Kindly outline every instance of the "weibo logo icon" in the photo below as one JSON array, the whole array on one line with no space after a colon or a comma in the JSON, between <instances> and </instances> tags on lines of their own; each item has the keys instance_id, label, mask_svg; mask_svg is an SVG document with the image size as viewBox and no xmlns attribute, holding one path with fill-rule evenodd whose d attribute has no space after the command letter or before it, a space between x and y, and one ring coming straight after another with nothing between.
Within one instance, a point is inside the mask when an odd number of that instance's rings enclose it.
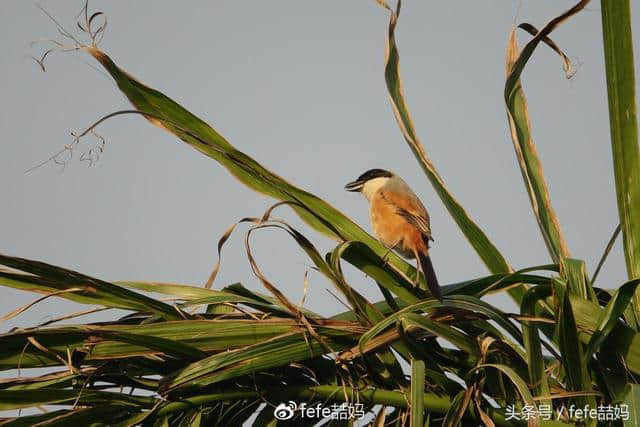
<instances>
[{"instance_id":1,"label":"weibo logo icon","mask_svg":"<svg viewBox=\"0 0 640 427\"><path fill-rule=\"evenodd\" d=\"M297 408L296 402L290 401L287 403L280 403L274 410L274 415L276 419L281 420L287 420L292 419Z\"/></svg>"}]
</instances>

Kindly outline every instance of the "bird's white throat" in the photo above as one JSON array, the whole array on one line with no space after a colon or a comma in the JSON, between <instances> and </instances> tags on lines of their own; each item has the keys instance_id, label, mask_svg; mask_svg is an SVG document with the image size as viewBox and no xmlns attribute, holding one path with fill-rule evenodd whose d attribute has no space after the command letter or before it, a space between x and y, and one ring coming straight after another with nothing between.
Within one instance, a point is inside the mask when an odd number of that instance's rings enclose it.
<instances>
[{"instance_id":1,"label":"bird's white throat","mask_svg":"<svg viewBox=\"0 0 640 427\"><path fill-rule=\"evenodd\" d=\"M368 201L371 201L376 192L383 186L387 183L390 178L386 177L378 177L372 179L365 182L362 189L362 193Z\"/></svg>"}]
</instances>

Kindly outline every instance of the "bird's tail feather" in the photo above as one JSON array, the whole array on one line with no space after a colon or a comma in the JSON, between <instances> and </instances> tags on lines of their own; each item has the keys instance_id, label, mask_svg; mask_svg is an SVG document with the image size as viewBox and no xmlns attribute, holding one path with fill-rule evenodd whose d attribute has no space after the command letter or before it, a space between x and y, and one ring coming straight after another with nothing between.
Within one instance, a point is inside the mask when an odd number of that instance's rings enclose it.
<instances>
[{"instance_id":1,"label":"bird's tail feather","mask_svg":"<svg viewBox=\"0 0 640 427\"><path fill-rule=\"evenodd\" d=\"M441 290L429 255L424 253L419 253L419 258L420 266L427 282L428 287L432 295L439 300L442 300Z\"/></svg>"}]
</instances>

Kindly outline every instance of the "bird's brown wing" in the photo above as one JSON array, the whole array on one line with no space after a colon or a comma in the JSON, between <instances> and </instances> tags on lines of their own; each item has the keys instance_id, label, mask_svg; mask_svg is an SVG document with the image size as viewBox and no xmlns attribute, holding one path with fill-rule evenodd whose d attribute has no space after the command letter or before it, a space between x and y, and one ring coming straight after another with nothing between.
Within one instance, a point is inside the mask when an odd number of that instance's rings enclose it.
<instances>
[{"instance_id":1,"label":"bird's brown wing","mask_svg":"<svg viewBox=\"0 0 640 427\"><path fill-rule=\"evenodd\" d=\"M390 204L393 205L395 213L404 218L409 223L418 229L424 236L426 241L433 240L431 233L429 216L426 210L418 198L411 192L406 196L401 196L398 192L386 190L381 190L381 197Z\"/></svg>"},{"instance_id":2,"label":"bird's brown wing","mask_svg":"<svg viewBox=\"0 0 640 427\"><path fill-rule=\"evenodd\" d=\"M402 208L397 207L396 211L399 215L403 217L411 224L420 230L427 240L433 241L430 228L429 219L422 216L416 215Z\"/></svg>"}]
</instances>

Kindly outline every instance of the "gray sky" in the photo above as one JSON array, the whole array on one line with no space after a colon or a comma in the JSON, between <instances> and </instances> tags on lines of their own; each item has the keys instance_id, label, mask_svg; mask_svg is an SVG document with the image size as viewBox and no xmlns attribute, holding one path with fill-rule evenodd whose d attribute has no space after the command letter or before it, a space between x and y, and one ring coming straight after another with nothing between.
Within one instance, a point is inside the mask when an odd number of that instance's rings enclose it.
<instances>
[{"instance_id":1,"label":"gray sky","mask_svg":"<svg viewBox=\"0 0 640 427\"><path fill-rule=\"evenodd\" d=\"M333 204L370 230L365 199L343 190L344 184L372 166L395 170L415 189L429 210L435 239L431 256L443 285L488 274L441 204L401 136L388 103L383 77L383 52L388 14L372 0L363 1L203 1L91 2L91 6L108 14L109 24L101 47L125 70L169 96L222 132L232 144L275 172ZM80 131L106 113L130 107L110 78L90 67L94 61L83 53L49 55L46 74L28 57L40 55L45 49L28 45L33 39L58 35L52 22L31 1L3 0L0 4L0 104L0 198L3 202L0 225L0 252L62 265L107 280L152 280L202 285L215 261L217 239L229 225L243 217L259 215L275 201L248 190L218 164L138 117L118 117L98 128L107 141L103 155L92 168L79 161L80 150L63 170L52 163L27 174L23 172L71 142L70 131ZM514 22L526 21L538 26L572 5L572 1L544 0L526 1L500 0L431 2L405 1L397 35L406 92L416 126L428 152L449 188L516 269L550 262L526 195L507 127L502 95L506 38ZM524 75L534 135L550 186L551 195L573 256L585 260L591 275L618 220L610 150L599 4L595 3L552 34L554 39L579 64L578 74L567 82L556 55L541 45ZM302 296L303 276L311 263L283 232L265 231L254 234L255 257L267 276L295 302ZM226 246L216 288L236 282L264 292L252 274L244 251L244 227L238 228ZM0 326L0 330L37 324L54 316L82 308L71 303L49 300ZM331 285L312 271L306 306L329 316L343 309L325 290ZM627 277L619 242L599 278L598 286L618 287ZM83 1L39 3L71 30ZM2 288L0 316L34 299L38 295ZM309 231L285 207L277 212L305 232L324 253L336 243ZM351 284L373 300L383 299L374 284L350 270ZM504 309L514 309L503 295L491 299ZM638 48L639 14L635 13L635 44Z\"/></svg>"}]
</instances>

